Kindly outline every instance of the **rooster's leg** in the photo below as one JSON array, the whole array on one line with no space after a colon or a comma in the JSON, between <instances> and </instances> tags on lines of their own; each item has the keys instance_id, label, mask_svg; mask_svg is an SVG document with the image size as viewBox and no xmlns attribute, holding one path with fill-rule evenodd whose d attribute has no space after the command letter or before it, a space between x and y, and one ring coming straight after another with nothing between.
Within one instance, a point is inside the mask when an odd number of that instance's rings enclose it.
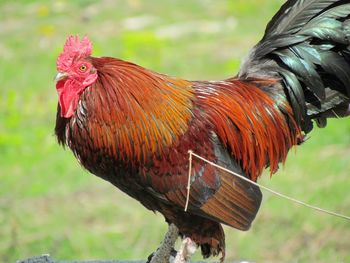
<instances>
[{"instance_id":1,"label":"rooster's leg","mask_svg":"<svg viewBox=\"0 0 350 263\"><path fill-rule=\"evenodd\" d=\"M152 263L162 263L169 262L170 256L171 256L173 251L174 251L174 246L179 234L179 230L178 229L174 224L170 224L169 227L168 231L165 236L163 241L162 241L161 245L154 254L150 256L147 262Z\"/></svg>"},{"instance_id":2,"label":"rooster's leg","mask_svg":"<svg viewBox=\"0 0 350 263\"><path fill-rule=\"evenodd\" d=\"M197 247L196 243L189 238L187 236L182 242L181 248L180 249L175 258L174 263L184 263L189 262L190 258L194 253L196 251Z\"/></svg>"}]
</instances>

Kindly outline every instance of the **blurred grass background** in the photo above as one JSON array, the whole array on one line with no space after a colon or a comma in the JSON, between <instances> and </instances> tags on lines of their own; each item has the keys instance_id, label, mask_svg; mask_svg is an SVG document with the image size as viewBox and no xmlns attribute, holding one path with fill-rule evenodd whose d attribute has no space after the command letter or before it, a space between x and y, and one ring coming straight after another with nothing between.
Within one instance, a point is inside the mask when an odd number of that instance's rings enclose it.
<instances>
[{"instance_id":1,"label":"blurred grass background","mask_svg":"<svg viewBox=\"0 0 350 263\"><path fill-rule=\"evenodd\" d=\"M107 183L83 170L69 151L65 151L57 145L53 132L56 111L57 99L53 78L56 74L55 61L68 34L88 34L94 44L94 56L107 55L129 60L160 72L190 79L220 79L232 76L237 72L241 60L249 50L262 36L265 25L282 4L283 0L200 0L178 1L172 0L152 1L140 0L66 1L2 1L0 3L0 159L0 262L9 262L49 252L55 259L144 259L157 247L167 228L161 215L154 215ZM245 259L260 262L350 262L350 226L348 222L299 207L265 193L261 210L251 230L245 233L226 228L227 242L227 259ZM313 131L310 140L296 150L291 152L287 163L271 181L267 174L260 182L272 188L314 204L346 214L350 214L350 121L346 119L331 121L326 129Z\"/></svg>"}]
</instances>

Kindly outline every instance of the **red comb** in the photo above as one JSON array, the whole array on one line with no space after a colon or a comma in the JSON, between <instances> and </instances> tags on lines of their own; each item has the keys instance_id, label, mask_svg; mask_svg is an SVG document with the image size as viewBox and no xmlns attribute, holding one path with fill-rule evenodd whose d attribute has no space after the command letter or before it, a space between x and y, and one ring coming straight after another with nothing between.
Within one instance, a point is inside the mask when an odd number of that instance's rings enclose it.
<instances>
[{"instance_id":1,"label":"red comb","mask_svg":"<svg viewBox=\"0 0 350 263\"><path fill-rule=\"evenodd\" d=\"M74 60L78 58L82 58L90 56L92 52L92 44L86 35L81 41L79 37L80 36L72 36L72 35L67 38L64 46L63 51L59 56L56 63L58 72L62 72L67 71L71 66Z\"/></svg>"}]
</instances>

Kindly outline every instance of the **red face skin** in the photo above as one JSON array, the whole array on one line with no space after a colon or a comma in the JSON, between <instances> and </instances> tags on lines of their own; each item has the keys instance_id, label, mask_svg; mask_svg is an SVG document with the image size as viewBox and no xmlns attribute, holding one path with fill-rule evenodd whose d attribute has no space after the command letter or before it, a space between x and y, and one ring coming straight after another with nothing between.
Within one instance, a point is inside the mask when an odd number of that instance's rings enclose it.
<instances>
[{"instance_id":1,"label":"red face skin","mask_svg":"<svg viewBox=\"0 0 350 263\"><path fill-rule=\"evenodd\" d=\"M59 102L61 109L61 117L68 118L74 115L77 107L80 95L87 87L94 83L97 78L97 71L92 65L87 58L83 58L73 62L70 67L63 72L59 72L56 78L56 89L58 93L59 98Z\"/></svg>"}]
</instances>

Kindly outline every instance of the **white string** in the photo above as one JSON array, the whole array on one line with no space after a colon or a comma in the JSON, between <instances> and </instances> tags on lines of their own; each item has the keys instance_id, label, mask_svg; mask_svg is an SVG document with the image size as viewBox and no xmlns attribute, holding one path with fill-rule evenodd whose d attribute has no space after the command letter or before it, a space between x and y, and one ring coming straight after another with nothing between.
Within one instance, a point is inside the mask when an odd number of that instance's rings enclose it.
<instances>
[{"instance_id":1,"label":"white string","mask_svg":"<svg viewBox=\"0 0 350 263\"><path fill-rule=\"evenodd\" d=\"M187 212L189 200L190 192L191 181L192 165L192 153L193 152L189 151L189 167L188 178L187 191L186 202L184 211Z\"/></svg>"},{"instance_id":2,"label":"white string","mask_svg":"<svg viewBox=\"0 0 350 263\"><path fill-rule=\"evenodd\" d=\"M212 162L196 154L192 151L188 151L189 155L189 167L187 191L187 197L186 202L185 211L187 211L189 199L190 189L191 184L192 164L192 156L194 156L200 159L217 168L236 176L241 179L247 182L266 190L271 193L275 195L288 200L323 213L324 213L338 217L350 221L350 216L348 216L331 211L312 205L306 203L294 198L280 193L273 190L269 188L252 181L245 177L239 174L227 169Z\"/></svg>"}]
</instances>

